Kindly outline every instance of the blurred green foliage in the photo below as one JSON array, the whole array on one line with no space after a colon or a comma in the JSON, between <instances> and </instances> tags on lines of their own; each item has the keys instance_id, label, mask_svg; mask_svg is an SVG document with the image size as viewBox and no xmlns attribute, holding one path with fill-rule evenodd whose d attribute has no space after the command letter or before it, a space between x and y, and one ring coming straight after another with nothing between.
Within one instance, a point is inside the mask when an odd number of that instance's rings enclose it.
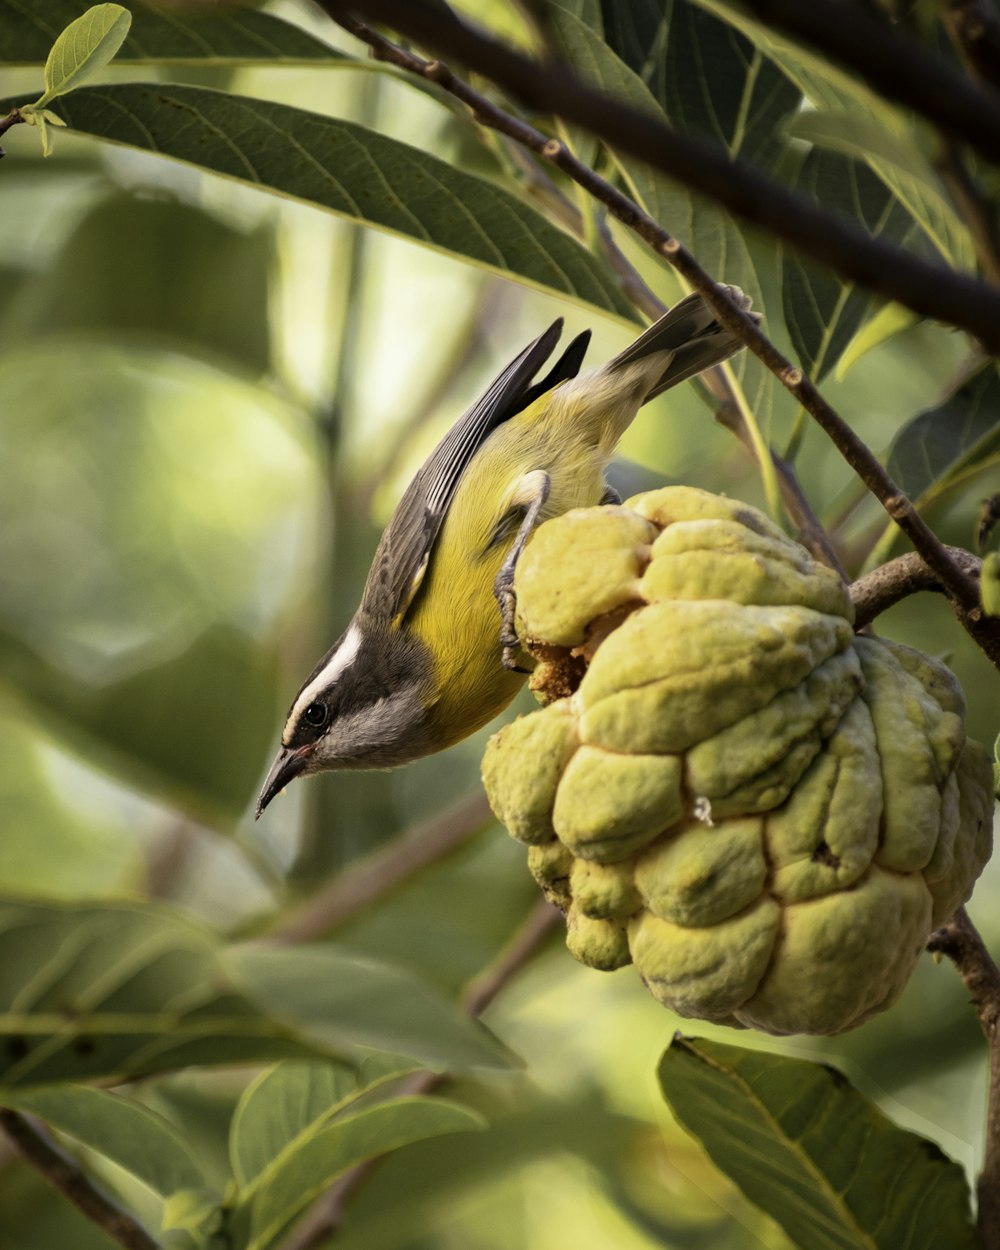
<instances>
[{"instance_id":1,"label":"blurred green foliage","mask_svg":"<svg viewBox=\"0 0 1000 1250\"><path fill-rule=\"evenodd\" d=\"M337 1243L367 1250L686 1249L786 1250L786 1236L736 1190L659 1102L654 1066L678 1023L647 996L631 969L606 976L578 967L555 941L509 984L485 1017L491 1036L449 1006L465 985L497 956L536 898L520 849L494 824L332 928L334 941L306 950L269 949L236 989L243 939L278 929L333 876L476 787L485 734L398 773L327 776L296 785L254 825L252 804L294 686L352 613L380 526L421 457L503 363L556 314L572 334L592 324L595 361L627 342L629 308L603 259L559 232L579 276L546 282L543 247L485 259L447 221L429 250L394 218L398 239L199 167L195 135L182 164L160 160L140 138L130 148L59 130L46 162L28 126L6 134L0 243L0 666L0 891L75 904L158 898L207 925L206 951L224 950L242 1012L284 1015L287 1045L187 1051L190 1064L330 1052L307 1008L376 1046L456 1072L446 1093L487 1118L489 1129L415 1142L382 1164L350 1203ZM666 109L672 120L826 196L833 178L874 225L969 267L967 234L941 194L907 117L822 71L721 1L617 5L568 0L553 7L564 49L607 86ZM996 488L997 415L974 398L975 438L957 443L939 414L971 407L958 387L976 363L969 343L945 328L902 318L864 354L877 306L672 185L623 164L620 177L722 279L743 283L765 311L768 333L824 381L823 390L874 450L908 466L978 448L956 483L931 491L926 515L945 540L970 547L980 498ZM386 153L407 142L481 183L482 200L527 238L544 208L501 142L483 146L467 120L430 93L356 63L358 50L304 3L214 18L206 43L140 9L107 93L69 102L92 132L125 78L237 93L283 106L285 195L311 196L289 147L295 108L374 128ZM835 1062L902 1125L932 1138L972 1174L980 1158L986 1054L957 976L927 959L893 1011L842 1039L736 1039L745 1046ZM692 385L650 404L622 444L627 480L679 480L762 503L757 468ZM838 456L753 359L733 365L767 440L794 448L802 486L857 572L884 531L883 515ZM129 1097L179 1131L211 1189L226 1189L230 1125L247 1116L255 1068L186 1069L124 1087ZM878 622L886 635L947 658L970 695L969 732L989 742L997 735L1000 678L934 596L897 605ZM0 1157L0 1250L111 1244L16 1159ZM0 0L0 52L12 96L39 92L39 58L83 3L53 0L43 22L12 0ZM97 1178L155 1229L172 1193L151 1194L110 1147L76 1136L74 1148ZM78 1007L132 989L140 967L154 997L171 986L154 906L142 935L103 936L137 958L113 989L89 987ZM848 150L841 115L878 126L920 154L907 177L877 150ZM1000 876L988 869L971 909L988 943L1000 944ZM618 245L665 300L679 293L674 275L613 226ZM708 118L697 48L711 48L730 72L715 124ZM527 44L532 36L508 4L459 5ZM65 965L27 982L26 996L69 984L81 947L67 937ZM448 1109L434 1100L418 1109L414 1139L448 1124ZM27 958L0 927L0 984ZM381 220L371 179L361 222ZM164 1244L189 1248L196 1223ZM116 1071L86 1051L92 1076ZM593 141L570 136L613 172ZM557 194L591 214L562 181ZM442 225L433 196L420 213ZM309 68L334 43L335 61ZM708 15L728 14L745 36ZM662 18L678 10L666 44Z\"/></svg>"}]
</instances>

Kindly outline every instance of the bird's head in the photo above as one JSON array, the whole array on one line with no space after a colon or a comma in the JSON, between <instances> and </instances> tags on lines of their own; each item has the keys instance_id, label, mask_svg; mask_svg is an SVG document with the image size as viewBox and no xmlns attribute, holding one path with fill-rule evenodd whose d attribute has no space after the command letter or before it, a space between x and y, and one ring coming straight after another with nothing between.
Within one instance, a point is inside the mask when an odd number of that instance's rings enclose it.
<instances>
[{"instance_id":1,"label":"bird's head","mask_svg":"<svg viewBox=\"0 0 1000 1250\"><path fill-rule=\"evenodd\" d=\"M379 629L357 617L305 681L291 706L282 735L281 747L265 779L257 802L256 817L260 816L272 799L297 776L328 770L386 768L405 763L434 749L428 711L431 663L427 650L416 636L399 628Z\"/></svg>"}]
</instances>

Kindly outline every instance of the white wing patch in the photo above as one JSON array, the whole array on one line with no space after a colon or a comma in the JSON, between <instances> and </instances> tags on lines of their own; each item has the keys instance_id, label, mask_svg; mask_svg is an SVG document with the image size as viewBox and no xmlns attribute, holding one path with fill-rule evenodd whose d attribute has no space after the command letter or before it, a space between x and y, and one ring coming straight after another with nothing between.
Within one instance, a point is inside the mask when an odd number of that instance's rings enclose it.
<instances>
[{"instance_id":1,"label":"white wing patch","mask_svg":"<svg viewBox=\"0 0 1000 1250\"><path fill-rule=\"evenodd\" d=\"M286 733L295 725L305 708L319 697L356 659L361 644L361 632L357 624L352 624L345 635L343 643L325 666L300 693L293 706L286 723Z\"/></svg>"}]
</instances>

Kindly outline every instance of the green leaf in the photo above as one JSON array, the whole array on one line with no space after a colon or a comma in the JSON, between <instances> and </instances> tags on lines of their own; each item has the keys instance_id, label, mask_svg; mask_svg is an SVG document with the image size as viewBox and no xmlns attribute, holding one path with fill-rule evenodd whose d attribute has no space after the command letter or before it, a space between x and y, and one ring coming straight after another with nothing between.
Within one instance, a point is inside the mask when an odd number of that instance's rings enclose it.
<instances>
[{"instance_id":1,"label":"green leaf","mask_svg":"<svg viewBox=\"0 0 1000 1250\"><path fill-rule=\"evenodd\" d=\"M659 1079L663 1093L679 1121L702 1142L714 1162L751 1200L769 1213L798 1245L823 1250L975 1250L979 1240L969 1217L969 1188L962 1168L946 1158L935 1144L896 1127L830 1067L715 1042L676 1037L660 1062Z\"/></svg>"},{"instance_id":2,"label":"green leaf","mask_svg":"<svg viewBox=\"0 0 1000 1250\"><path fill-rule=\"evenodd\" d=\"M335 1121L302 1139L266 1180L238 1204L233 1213L233 1226L240 1231L246 1221L250 1225L244 1250L266 1250L296 1217L337 1177L355 1165L425 1138L486 1127L482 1117L464 1106L439 1099L408 1097L388 1101Z\"/></svg>"},{"instance_id":3,"label":"green leaf","mask_svg":"<svg viewBox=\"0 0 1000 1250\"><path fill-rule=\"evenodd\" d=\"M323 207L350 220L406 238L542 290L554 292L632 323L636 314L607 268L573 239L503 189L419 150L356 124L282 105L202 88L173 85L124 84L81 89L60 102L60 113L72 129L188 162L252 185Z\"/></svg>"},{"instance_id":4,"label":"green leaf","mask_svg":"<svg viewBox=\"0 0 1000 1250\"><path fill-rule=\"evenodd\" d=\"M464 1071L478 1067L501 1068L509 1066L509 1057L481 1024L471 1020L438 992L415 977L379 961L327 945L281 947L233 946L225 953L226 966L264 1008L329 1050L339 1051L359 1045L408 1056L435 1070Z\"/></svg>"},{"instance_id":5,"label":"green leaf","mask_svg":"<svg viewBox=\"0 0 1000 1250\"><path fill-rule=\"evenodd\" d=\"M36 103L37 108L76 88L103 68L113 59L127 35L132 19L129 11L118 4L104 3L92 7L65 28L54 42L45 64L45 91Z\"/></svg>"},{"instance_id":6,"label":"green leaf","mask_svg":"<svg viewBox=\"0 0 1000 1250\"><path fill-rule=\"evenodd\" d=\"M77 907L11 899L0 901L0 1084L9 1090L55 1082L134 1077L196 1064L236 1064L288 1057L337 1057L339 1052L298 1034L290 1023L268 1016L227 977L217 941L208 929L163 906L121 902Z\"/></svg>"},{"instance_id":7,"label":"green leaf","mask_svg":"<svg viewBox=\"0 0 1000 1250\"><path fill-rule=\"evenodd\" d=\"M900 430L891 447L887 467L894 479L907 494L921 502L926 502L969 474L980 470L1000 457L1000 373L995 365L991 364L981 370L941 405L918 414Z\"/></svg>"},{"instance_id":8,"label":"green leaf","mask_svg":"<svg viewBox=\"0 0 1000 1250\"><path fill-rule=\"evenodd\" d=\"M118 62L155 64L161 62L207 65L239 64L278 61L284 64L312 64L325 59L353 65L354 60L289 22L251 8L237 7L202 12L195 8L171 8L169 13L142 5L136 8L130 30L118 53ZM47 0L41 5L27 0L0 0L0 63L8 65L43 64L60 30L80 15L86 7L84 0Z\"/></svg>"},{"instance_id":9,"label":"green leaf","mask_svg":"<svg viewBox=\"0 0 1000 1250\"><path fill-rule=\"evenodd\" d=\"M783 312L800 364L818 382L832 368L864 320L873 300L868 292L827 269L799 258L794 252L783 249ZM871 236L900 241L911 227L911 218L888 189L864 164L814 147L803 159L796 186L828 210L841 212L866 227Z\"/></svg>"},{"instance_id":10,"label":"green leaf","mask_svg":"<svg viewBox=\"0 0 1000 1250\"><path fill-rule=\"evenodd\" d=\"M698 5L740 31L799 87L805 97L821 114L847 119L838 128L838 142L847 143L855 133L859 147L849 153L865 160L914 217L951 266L971 271L975 265L975 250L968 230L952 208L928 159L923 155L920 124L817 52L813 52L752 18L736 0L694 0ZM796 127L809 125L813 118L809 113L796 120ZM816 129L812 140L819 143L820 131Z\"/></svg>"},{"instance_id":11,"label":"green leaf","mask_svg":"<svg viewBox=\"0 0 1000 1250\"><path fill-rule=\"evenodd\" d=\"M293 1142L307 1130L329 1118L344 1099L357 1091L357 1076L349 1068L321 1062L285 1061L264 1071L245 1089L234 1114L230 1136L230 1156L234 1175L241 1188L247 1188Z\"/></svg>"},{"instance_id":12,"label":"green leaf","mask_svg":"<svg viewBox=\"0 0 1000 1250\"><path fill-rule=\"evenodd\" d=\"M213 1213L222 1199L204 1186L201 1164L181 1134L168 1120L140 1104L118 1094L71 1084L64 1086L5 1095L6 1104L36 1116L55 1129L117 1164L172 1206L177 1215L184 1209L186 1227L195 1228Z\"/></svg>"},{"instance_id":13,"label":"green leaf","mask_svg":"<svg viewBox=\"0 0 1000 1250\"><path fill-rule=\"evenodd\" d=\"M799 106L801 91L736 28L685 0L633 0L629 3L603 0L603 22L609 48L645 85L675 129L690 136L703 138L725 148L729 155L771 168L783 155L783 124Z\"/></svg>"},{"instance_id":14,"label":"green leaf","mask_svg":"<svg viewBox=\"0 0 1000 1250\"><path fill-rule=\"evenodd\" d=\"M844 155L866 163L898 200L949 264L970 267L974 265L974 247L966 226L956 214L936 172L923 155L915 132L893 130L877 117L857 107L846 111L820 110L800 114L788 126L789 135L823 149Z\"/></svg>"}]
</instances>

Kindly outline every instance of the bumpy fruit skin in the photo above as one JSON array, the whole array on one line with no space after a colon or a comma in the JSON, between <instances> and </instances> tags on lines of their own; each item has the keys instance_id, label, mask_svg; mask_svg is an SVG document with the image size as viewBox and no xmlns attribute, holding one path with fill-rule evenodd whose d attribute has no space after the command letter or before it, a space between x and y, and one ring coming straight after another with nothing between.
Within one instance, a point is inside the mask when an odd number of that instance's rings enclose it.
<instances>
[{"instance_id":1,"label":"bumpy fruit skin","mask_svg":"<svg viewBox=\"0 0 1000 1250\"><path fill-rule=\"evenodd\" d=\"M548 522L534 534L517 569L518 630L540 661L531 684L547 706L505 727L489 743L482 768L492 808L515 837L529 844L529 867L545 891L567 914L567 945L579 960L606 971L633 961L652 994L679 1014L777 1033L833 1033L854 1027L897 999L929 935L966 899L992 848L992 765L983 748L965 737L963 693L946 667L910 648L854 634L852 602L842 581L751 506L684 486L639 495L622 506L579 510Z\"/></svg>"}]
</instances>

